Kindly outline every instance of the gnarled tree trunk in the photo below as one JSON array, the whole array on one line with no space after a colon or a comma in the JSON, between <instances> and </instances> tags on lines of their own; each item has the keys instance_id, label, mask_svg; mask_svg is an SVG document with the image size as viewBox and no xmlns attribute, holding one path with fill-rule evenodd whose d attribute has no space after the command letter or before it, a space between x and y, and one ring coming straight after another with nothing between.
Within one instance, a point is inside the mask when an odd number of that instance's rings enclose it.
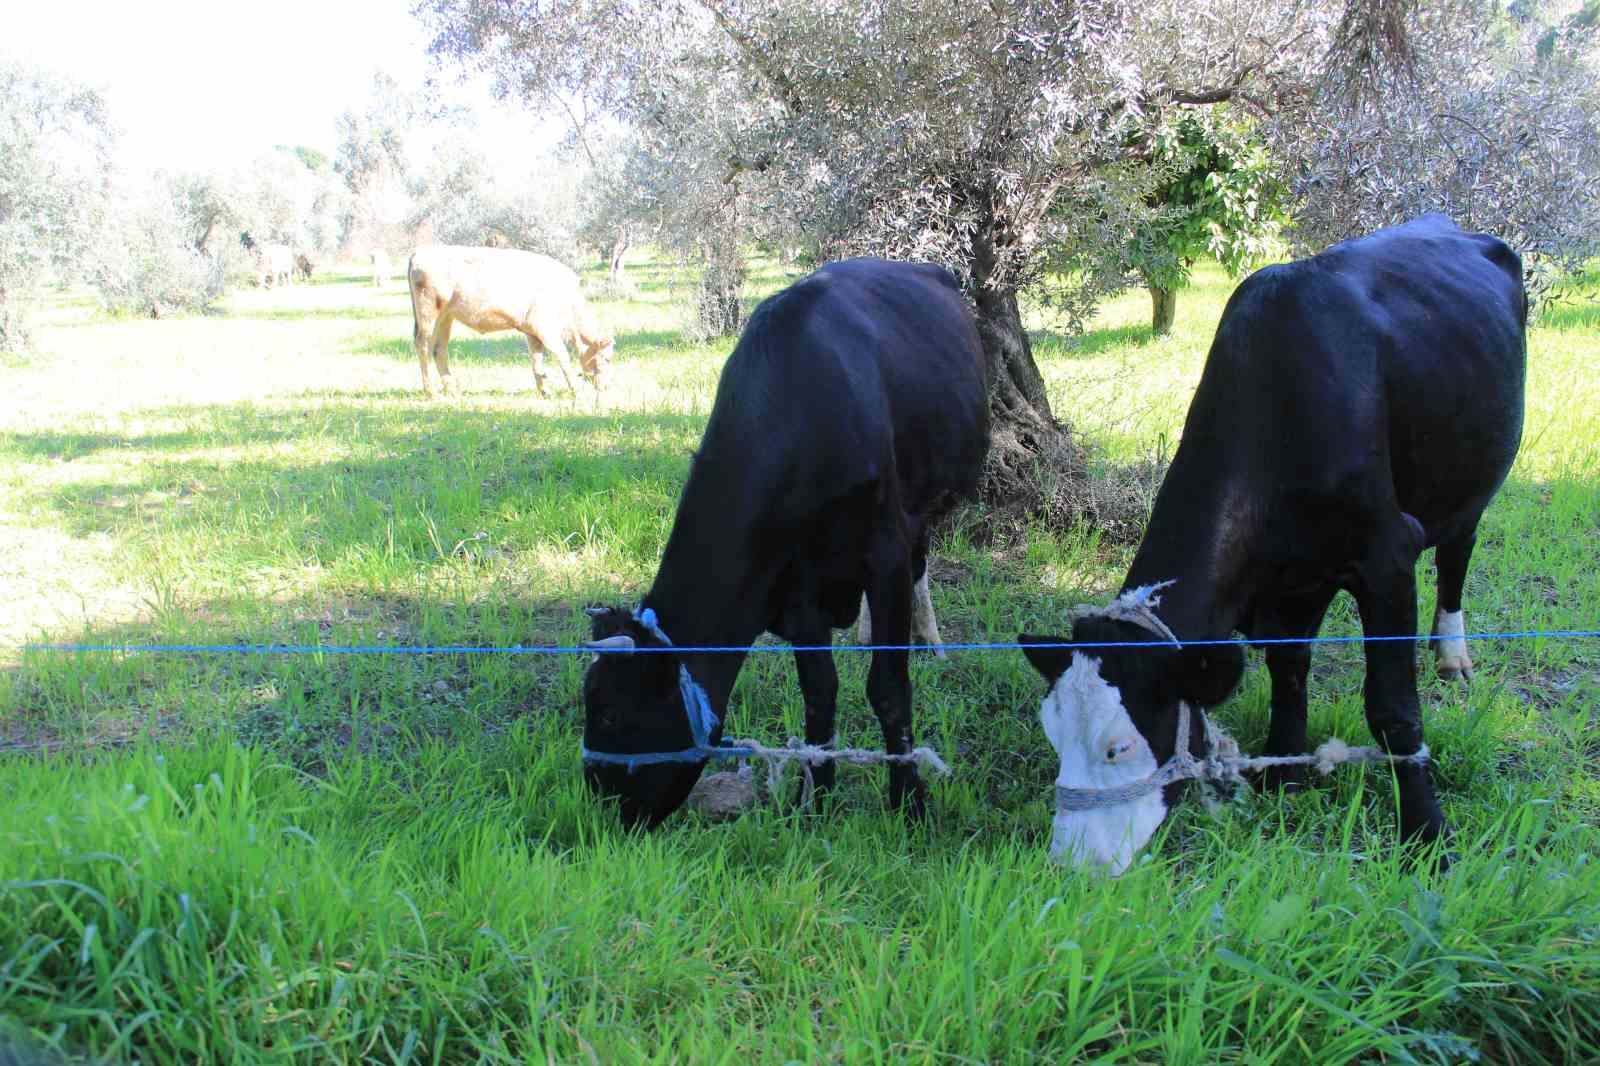
<instances>
[{"instance_id":1,"label":"gnarled tree trunk","mask_svg":"<svg viewBox=\"0 0 1600 1066\"><path fill-rule=\"evenodd\" d=\"M1069 520L1080 514L1076 487L1081 485L1086 471L1085 456L1068 427L1054 416L1021 316L1016 289L984 286L980 281L973 293L979 336L985 354L991 421L991 445L980 494L987 505L1000 517L1023 522L1034 517Z\"/></svg>"},{"instance_id":2,"label":"gnarled tree trunk","mask_svg":"<svg viewBox=\"0 0 1600 1066\"><path fill-rule=\"evenodd\" d=\"M1150 285L1149 290L1152 301L1152 333L1156 336L1163 336L1170 332L1174 324L1176 309L1177 290Z\"/></svg>"}]
</instances>

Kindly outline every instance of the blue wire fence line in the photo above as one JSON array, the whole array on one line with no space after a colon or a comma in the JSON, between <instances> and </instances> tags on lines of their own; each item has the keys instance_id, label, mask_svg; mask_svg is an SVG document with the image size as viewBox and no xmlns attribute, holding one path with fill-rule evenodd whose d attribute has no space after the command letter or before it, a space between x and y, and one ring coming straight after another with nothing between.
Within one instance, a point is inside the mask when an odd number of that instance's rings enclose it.
<instances>
[{"instance_id":1,"label":"blue wire fence line","mask_svg":"<svg viewBox=\"0 0 1600 1066\"><path fill-rule=\"evenodd\" d=\"M1158 639L1143 641L1082 642L1065 641L1024 644L1016 641L931 644L834 644L816 645L760 644L748 646L652 646L629 649L597 649L578 646L521 645L499 646L469 645L319 645L309 644L85 643L55 642L23 644L23 651L292 655L437 655L460 654L556 655L613 654L743 654L783 652L852 651L858 652L935 650L958 651L1020 650L1026 648L1068 649L1171 648L1172 643ZM1242 638L1184 641L1183 646L1246 646L1340 644L1395 642L1425 643L1456 638L1475 641L1553 639L1567 640L1600 639L1600 629L1571 630L1536 630L1470 633L1457 636L1425 634L1293 637L1256 639Z\"/></svg>"}]
</instances>

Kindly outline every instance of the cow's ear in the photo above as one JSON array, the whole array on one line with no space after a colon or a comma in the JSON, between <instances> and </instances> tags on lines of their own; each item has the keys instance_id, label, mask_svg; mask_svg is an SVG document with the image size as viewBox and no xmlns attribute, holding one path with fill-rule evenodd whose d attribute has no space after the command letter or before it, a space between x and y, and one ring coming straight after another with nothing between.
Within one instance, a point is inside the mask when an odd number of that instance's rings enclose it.
<instances>
[{"instance_id":1,"label":"cow's ear","mask_svg":"<svg viewBox=\"0 0 1600 1066\"><path fill-rule=\"evenodd\" d=\"M1244 668L1244 653L1238 644L1187 646L1179 654L1179 682L1181 695L1190 702L1202 707L1210 707L1222 703L1239 684Z\"/></svg>"},{"instance_id":2,"label":"cow's ear","mask_svg":"<svg viewBox=\"0 0 1600 1066\"><path fill-rule=\"evenodd\" d=\"M1027 634L1018 634L1017 642L1021 645L1025 657L1050 686L1070 667L1073 653L1070 648L1059 646L1070 643L1070 638Z\"/></svg>"},{"instance_id":3,"label":"cow's ear","mask_svg":"<svg viewBox=\"0 0 1600 1066\"><path fill-rule=\"evenodd\" d=\"M597 606L584 609L591 622L591 639L599 640L618 635L630 634L630 626L633 621L631 612L619 607L603 608Z\"/></svg>"}]
</instances>

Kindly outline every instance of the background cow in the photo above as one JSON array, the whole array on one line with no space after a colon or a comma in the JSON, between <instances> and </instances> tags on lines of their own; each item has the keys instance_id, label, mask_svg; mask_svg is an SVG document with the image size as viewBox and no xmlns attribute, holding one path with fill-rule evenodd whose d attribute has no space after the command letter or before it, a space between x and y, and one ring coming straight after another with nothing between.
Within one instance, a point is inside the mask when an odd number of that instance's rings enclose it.
<instances>
[{"instance_id":1,"label":"background cow","mask_svg":"<svg viewBox=\"0 0 1600 1066\"><path fill-rule=\"evenodd\" d=\"M374 250L369 255L372 277L372 286L381 287L389 282L392 271L392 266L388 256L383 250Z\"/></svg>"},{"instance_id":2,"label":"background cow","mask_svg":"<svg viewBox=\"0 0 1600 1066\"><path fill-rule=\"evenodd\" d=\"M258 249L258 266L264 287L290 284L294 269L294 259L292 251L286 244L265 244Z\"/></svg>"},{"instance_id":3,"label":"background cow","mask_svg":"<svg viewBox=\"0 0 1600 1066\"><path fill-rule=\"evenodd\" d=\"M1354 594L1367 637L1416 635L1415 565L1422 550L1437 545L1438 605L1434 626L1438 670L1443 677L1470 676L1460 597L1479 518L1511 468L1522 430L1527 306L1517 254L1493 236L1466 234L1437 214L1340 244L1308 260L1258 271L1238 288L1224 312L1170 470L1158 494L1147 533L1124 582L1124 591L1173 582L1160 593L1159 618L1180 641L1215 640L1239 631L1257 639L1313 637L1338 590ZM1027 656L1052 687L1040 711L1046 734L1061 756L1060 787L1104 788L1143 779L1183 744L1197 757L1206 751L1203 708L1219 703L1236 687L1244 665L1239 647L1188 646L1181 649L1029 650ZM1106 809L1056 812L1052 853L1121 871L1161 821L1179 786ZM1415 754L1423 744L1412 641L1366 644L1365 710L1372 733L1392 754ZM1305 752L1310 646L1284 643L1265 650L1272 686L1268 756ZM1400 832L1404 839L1433 840L1446 828L1425 765L1397 763ZM1072 627L1073 642L1158 641L1147 626L1112 617L1086 617ZM1175 737L1180 699L1196 707L1189 737ZM1304 774L1300 769L1269 775L1268 781L1295 785Z\"/></svg>"},{"instance_id":4,"label":"background cow","mask_svg":"<svg viewBox=\"0 0 1600 1066\"><path fill-rule=\"evenodd\" d=\"M315 264L307 252L296 252L294 256L295 274L299 280L309 282L312 277L315 268Z\"/></svg>"},{"instance_id":5,"label":"background cow","mask_svg":"<svg viewBox=\"0 0 1600 1066\"><path fill-rule=\"evenodd\" d=\"M800 645L829 645L832 628L850 625L865 590L878 642L905 645L911 633L912 587L925 572L930 525L960 496L973 493L988 446L988 417L979 338L954 278L938 267L856 259L828 265L759 305L723 370L710 419L683 491L660 568L642 606L656 613L657 630L621 608L602 613L593 622L593 638L613 647L661 647L663 635L679 646L748 646L765 630ZM679 671L702 689L720 719L744 655L685 653L602 654L585 674L585 751L620 754L682 751L693 744ZM589 758L584 771L592 789L619 798L625 823L656 825L682 803L704 767L703 761L629 767ZM874 651L867 688L889 753L913 749L911 690L906 651ZM833 737L837 678L830 651L794 653L804 698L807 742L827 744ZM914 765L890 766L890 804L921 812L924 794ZM817 788L832 785L833 765L813 769Z\"/></svg>"},{"instance_id":6,"label":"background cow","mask_svg":"<svg viewBox=\"0 0 1600 1066\"><path fill-rule=\"evenodd\" d=\"M414 313L414 343L422 374L424 393L433 396L427 360L431 350L443 390L455 390L448 363L448 345L452 322L459 321L479 333L511 329L526 335L538 395L547 396L544 353L554 355L569 389L576 393L566 342L570 341L578 351L581 370L600 391L613 351L613 339L597 328L576 274L558 261L542 255L516 250L433 245L420 248L410 258L408 277Z\"/></svg>"}]
</instances>

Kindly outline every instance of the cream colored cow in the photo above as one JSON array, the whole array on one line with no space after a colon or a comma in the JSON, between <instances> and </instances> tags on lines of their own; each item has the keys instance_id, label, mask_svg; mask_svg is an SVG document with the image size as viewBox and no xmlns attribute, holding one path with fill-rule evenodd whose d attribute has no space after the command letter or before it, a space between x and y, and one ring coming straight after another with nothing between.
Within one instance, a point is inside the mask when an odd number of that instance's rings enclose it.
<instances>
[{"instance_id":1,"label":"cream colored cow","mask_svg":"<svg viewBox=\"0 0 1600 1066\"><path fill-rule=\"evenodd\" d=\"M479 333L516 330L526 335L538 395L547 396L544 355L554 355L569 389L577 394L566 345L569 341L577 351L581 372L592 381L598 396L613 353L613 338L598 330L575 273L558 261L536 253L500 248L431 245L418 248L411 257L407 273L414 313L414 341L426 396L434 395L428 367L430 351L444 393L458 392L449 370L448 345L452 323L459 321Z\"/></svg>"},{"instance_id":2,"label":"cream colored cow","mask_svg":"<svg viewBox=\"0 0 1600 1066\"><path fill-rule=\"evenodd\" d=\"M258 272L265 287L289 284L292 280L292 273L294 269L294 259L292 251L286 244L268 244L260 247L257 257Z\"/></svg>"},{"instance_id":3,"label":"cream colored cow","mask_svg":"<svg viewBox=\"0 0 1600 1066\"><path fill-rule=\"evenodd\" d=\"M374 287L381 287L389 282L392 271L392 266L388 256L383 250L374 250L369 257L372 274L372 283Z\"/></svg>"}]
</instances>

